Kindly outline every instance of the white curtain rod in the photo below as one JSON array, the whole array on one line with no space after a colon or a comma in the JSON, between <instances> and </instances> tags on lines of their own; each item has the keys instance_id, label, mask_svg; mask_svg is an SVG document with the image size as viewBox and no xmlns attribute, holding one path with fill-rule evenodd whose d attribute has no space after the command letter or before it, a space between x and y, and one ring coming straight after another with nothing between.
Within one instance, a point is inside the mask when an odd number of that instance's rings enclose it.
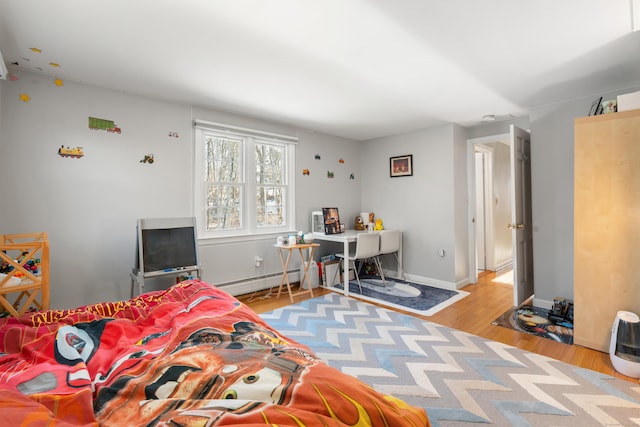
<instances>
[{"instance_id":1,"label":"white curtain rod","mask_svg":"<svg viewBox=\"0 0 640 427\"><path fill-rule=\"evenodd\" d=\"M279 140L283 140L286 142L297 142L299 138L292 136L268 132L259 130L224 124L220 123L212 122L201 120L194 120L194 126L205 129L213 130L230 133L264 137Z\"/></svg>"}]
</instances>

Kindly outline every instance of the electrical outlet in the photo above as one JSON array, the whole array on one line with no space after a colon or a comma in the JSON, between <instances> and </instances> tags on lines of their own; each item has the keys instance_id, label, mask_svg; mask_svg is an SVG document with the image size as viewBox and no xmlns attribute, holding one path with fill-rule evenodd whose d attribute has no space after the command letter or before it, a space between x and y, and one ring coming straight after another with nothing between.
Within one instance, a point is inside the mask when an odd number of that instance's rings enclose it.
<instances>
[{"instance_id":1,"label":"electrical outlet","mask_svg":"<svg viewBox=\"0 0 640 427\"><path fill-rule=\"evenodd\" d=\"M257 256L256 255L254 259L255 263L255 267L260 267L263 260L261 257Z\"/></svg>"},{"instance_id":2,"label":"electrical outlet","mask_svg":"<svg viewBox=\"0 0 640 427\"><path fill-rule=\"evenodd\" d=\"M445 255L445 251L444 249L440 249L438 250L438 254L440 257L444 257Z\"/></svg>"}]
</instances>

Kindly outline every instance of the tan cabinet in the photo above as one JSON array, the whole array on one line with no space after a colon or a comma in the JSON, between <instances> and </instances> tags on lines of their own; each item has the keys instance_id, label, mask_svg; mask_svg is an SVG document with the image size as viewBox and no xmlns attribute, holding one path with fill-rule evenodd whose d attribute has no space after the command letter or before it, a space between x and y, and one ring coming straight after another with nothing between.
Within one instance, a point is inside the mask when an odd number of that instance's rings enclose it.
<instances>
[{"instance_id":1,"label":"tan cabinet","mask_svg":"<svg viewBox=\"0 0 640 427\"><path fill-rule=\"evenodd\" d=\"M623 310L640 313L640 109L589 117L575 119L574 211L574 343L608 353L611 328L617 312Z\"/></svg>"}]
</instances>

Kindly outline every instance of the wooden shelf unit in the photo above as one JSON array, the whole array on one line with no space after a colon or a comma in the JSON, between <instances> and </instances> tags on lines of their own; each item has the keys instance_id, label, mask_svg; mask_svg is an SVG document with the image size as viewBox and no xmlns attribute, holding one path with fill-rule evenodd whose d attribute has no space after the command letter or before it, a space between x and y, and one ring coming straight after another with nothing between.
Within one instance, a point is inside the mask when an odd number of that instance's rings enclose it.
<instances>
[{"instance_id":1,"label":"wooden shelf unit","mask_svg":"<svg viewBox=\"0 0 640 427\"><path fill-rule=\"evenodd\" d=\"M0 263L14 267L11 271L5 272L6 276L0 276L0 311L6 311L11 315L17 317L24 314L32 309L41 310L49 310L50 301L49 243L46 233L29 233L23 234L0 235ZM39 260L38 270L35 274L28 266L30 260Z\"/></svg>"}]
</instances>

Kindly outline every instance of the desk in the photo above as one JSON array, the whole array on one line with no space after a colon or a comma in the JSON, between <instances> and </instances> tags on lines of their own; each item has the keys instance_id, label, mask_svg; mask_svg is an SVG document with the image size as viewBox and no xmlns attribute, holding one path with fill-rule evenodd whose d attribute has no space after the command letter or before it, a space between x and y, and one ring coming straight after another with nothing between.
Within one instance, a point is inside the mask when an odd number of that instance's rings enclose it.
<instances>
[{"instance_id":1,"label":"desk","mask_svg":"<svg viewBox=\"0 0 640 427\"><path fill-rule=\"evenodd\" d=\"M308 243L306 244L300 244L284 246L285 245L273 245L277 248L283 268L283 275L278 289L277 298L279 298L284 284L286 284L291 303L294 303L293 297L299 295L307 294L308 293L313 297L312 283L308 275L308 271L309 267L313 261L314 250L321 245L314 243ZM292 292L288 276L288 267L291 256L291 254L297 249L300 255L303 267L304 274L300 279L300 287L301 289L305 279L307 280L308 288L307 290L302 290L295 293ZM309 262L306 262L303 253L303 249L309 249ZM287 251L287 255L285 259L284 252Z\"/></svg>"},{"instance_id":2,"label":"desk","mask_svg":"<svg viewBox=\"0 0 640 427\"><path fill-rule=\"evenodd\" d=\"M343 252L347 257L349 254L349 244L356 242L358 233L365 233L369 231L351 230L345 230L345 232L337 234L328 234L314 233L313 235L315 240L318 240L343 243ZM349 269L347 263L347 267L343 269L343 279L341 283L348 284L344 286L343 294L348 297L349 293ZM402 276L400 265L402 265L402 233L400 233L400 248L398 252L398 262L397 275L398 277Z\"/></svg>"}]
</instances>

